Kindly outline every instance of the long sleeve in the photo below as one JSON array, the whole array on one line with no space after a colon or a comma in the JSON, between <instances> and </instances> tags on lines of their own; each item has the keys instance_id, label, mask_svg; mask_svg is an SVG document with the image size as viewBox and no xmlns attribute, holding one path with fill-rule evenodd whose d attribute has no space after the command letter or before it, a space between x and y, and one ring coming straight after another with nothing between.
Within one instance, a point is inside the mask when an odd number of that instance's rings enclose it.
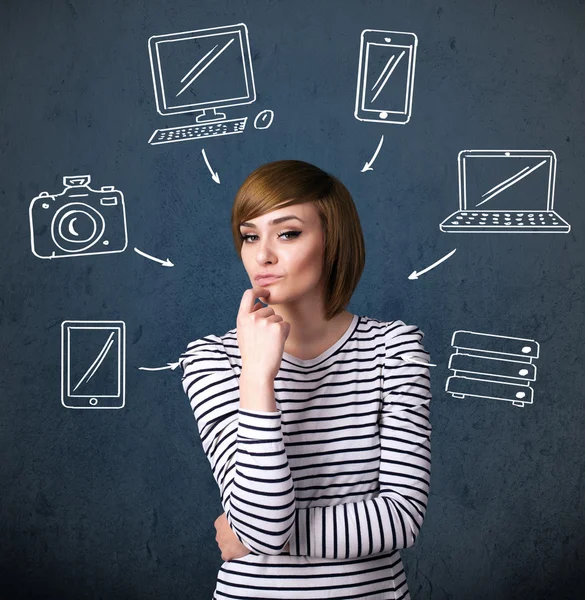
<instances>
[{"instance_id":1,"label":"long sleeve","mask_svg":"<svg viewBox=\"0 0 585 600\"><path fill-rule=\"evenodd\" d=\"M182 383L191 405L197 424L203 449L208 459L221 494L221 502L230 526L240 541L253 552L261 554L280 554L292 534L295 516L295 501L294 488L281 430L281 411L271 412L244 410L239 408L239 382L220 338L212 335L192 342L179 360L183 372Z\"/></svg>"},{"instance_id":2,"label":"long sleeve","mask_svg":"<svg viewBox=\"0 0 585 600\"><path fill-rule=\"evenodd\" d=\"M379 420L380 449L379 495L372 499L335 505L297 509L294 531L290 541L290 554L327 558L354 558L409 547L415 542L426 511L430 481L430 450L431 426L429 414L431 396L429 367L419 363L431 361L421 342L425 334L415 326L409 326L400 321L390 323L385 336L385 353L383 371L383 390Z\"/></svg>"}]
</instances>

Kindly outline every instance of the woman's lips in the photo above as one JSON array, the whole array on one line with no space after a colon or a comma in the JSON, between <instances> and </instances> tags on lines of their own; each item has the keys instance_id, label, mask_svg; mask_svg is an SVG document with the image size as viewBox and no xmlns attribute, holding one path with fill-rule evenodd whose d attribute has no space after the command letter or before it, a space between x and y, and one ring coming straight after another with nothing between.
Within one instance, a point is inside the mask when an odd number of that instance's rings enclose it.
<instances>
[{"instance_id":1,"label":"woman's lips","mask_svg":"<svg viewBox=\"0 0 585 600\"><path fill-rule=\"evenodd\" d=\"M278 277L273 276L269 277L257 278L256 281L260 286L267 285L268 285L280 279L282 277Z\"/></svg>"}]
</instances>

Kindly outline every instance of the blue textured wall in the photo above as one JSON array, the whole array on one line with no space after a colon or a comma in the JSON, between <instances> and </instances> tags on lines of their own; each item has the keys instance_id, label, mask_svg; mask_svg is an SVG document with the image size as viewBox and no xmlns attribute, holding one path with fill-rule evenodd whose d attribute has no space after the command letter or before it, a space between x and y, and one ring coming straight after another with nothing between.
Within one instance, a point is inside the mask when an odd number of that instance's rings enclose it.
<instances>
[{"instance_id":1,"label":"blue textured wall","mask_svg":"<svg viewBox=\"0 0 585 600\"><path fill-rule=\"evenodd\" d=\"M585 274L584 143L585 3L576 1L318 1L28 1L4 0L0 7L0 197L2 209L0 244L0 333L2 344L0 442L0 594L7 598L98 598L117 599L210 598L221 561L212 522L223 510L177 370L142 370L175 362L190 340L234 328L240 297L250 283L232 245L229 219L234 193L247 175L264 162L293 158L311 162L339 177L351 191L359 212L367 247L366 268L348 310L383 320L400 319L420 326L433 361L433 468L428 513L416 545L403 553L413 599L573 599L585 597L584 402ZM228 111L251 120L262 110L274 110L273 126L262 131L249 124L244 134L155 146L146 143L154 129L191 123L191 115L161 116L156 109L147 44L152 35L242 23L249 28L257 101ZM461 149L551 149L558 158L554 208L572 227L566 235L469 235L441 233L438 226L458 205L457 155ZM31 252L29 204L42 191L61 192L63 176L90 174L96 187L111 185L124 193L129 243L125 252L43 261ZM520 407L497 400L452 397L445 390L453 332L460 329L534 339L540 344L533 404ZM126 322L126 403L122 410L69 410L61 404L61 323L66 320L117 320ZM414 32L419 39L412 118L406 126L362 122L353 117L361 30L369 28ZM430 265L456 248L455 254L416 281L407 276ZM371 172L360 172L384 133L384 143ZM167 269L135 252L134 247L176 265ZM214 183L202 156L202 147L222 183Z\"/></svg>"}]
</instances>

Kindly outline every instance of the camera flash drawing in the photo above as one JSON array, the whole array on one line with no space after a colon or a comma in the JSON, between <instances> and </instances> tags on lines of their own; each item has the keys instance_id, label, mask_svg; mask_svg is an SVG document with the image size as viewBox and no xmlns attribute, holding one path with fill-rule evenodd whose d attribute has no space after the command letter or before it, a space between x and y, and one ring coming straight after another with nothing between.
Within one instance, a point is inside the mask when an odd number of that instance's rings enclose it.
<instances>
[{"instance_id":1,"label":"camera flash drawing","mask_svg":"<svg viewBox=\"0 0 585 600\"><path fill-rule=\"evenodd\" d=\"M414 33L382 30L367 29L362 31L361 37L354 116L359 120L383 123L406 124L411 118L418 37Z\"/></svg>"},{"instance_id":2,"label":"camera flash drawing","mask_svg":"<svg viewBox=\"0 0 585 600\"><path fill-rule=\"evenodd\" d=\"M127 232L125 206L123 194L112 186L104 186L99 189L90 188L91 175L63 177L64 190L56 195L44 191L31 201L29 208L31 247L33 254L39 258L48 259L122 252L127 248Z\"/></svg>"},{"instance_id":3,"label":"camera flash drawing","mask_svg":"<svg viewBox=\"0 0 585 600\"><path fill-rule=\"evenodd\" d=\"M256 101L256 95L247 26L243 23L233 25L152 36L148 42L151 70L158 114L166 116L192 112L198 113L194 124L155 130L148 143L154 145L241 133L245 130L247 117L227 119L226 114L216 109L248 104Z\"/></svg>"},{"instance_id":4,"label":"camera flash drawing","mask_svg":"<svg viewBox=\"0 0 585 600\"><path fill-rule=\"evenodd\" d=\"M554 199L557 159L553 150L463 150L458 154L459 210L448 217L440 224L441 231L451 233L568 233L571 227L554 209Z\"/></svg>"},{"instance_id":5,"label":"camera flash drawing","mask_svg":"<svg viewBox=\"0 0 585 600\"><path fill-rule=\"evenodd\" d=\"M534 391L528 382L535 381L537 370L532 361L539 357L539 345L535 340L461 330L454 331L451 344L457 350L450 356L449 367L454 373L446 381L445 391L457 398L473 397L509 401L515 406L522 407L526 404L532 404Z\"/></svg>"},{"instance_id":6,"label":"camera flash drawing","mask_svg":"<svg viewBox=\"0 0 585 600\"><path fill-rule=\"evenodd\" d=\"M62 389L61 394L62 404L67 408L97 408L108 409L122 408L125 404L125 324L121 321L63 321L62 326Z\"/></svg>"}]
</instances>

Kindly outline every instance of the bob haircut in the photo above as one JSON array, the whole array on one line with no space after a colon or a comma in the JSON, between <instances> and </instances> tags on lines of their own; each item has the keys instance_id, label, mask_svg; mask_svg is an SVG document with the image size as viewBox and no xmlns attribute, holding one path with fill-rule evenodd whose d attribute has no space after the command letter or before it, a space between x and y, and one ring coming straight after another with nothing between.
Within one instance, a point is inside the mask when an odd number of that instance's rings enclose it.
<instances>
[{"instance_id":1,"label":"bob haircut","mask_svg":"<svg viewBox=\"0 0 585 600\"><path fill-rule=\"evenodd\" d=\"M239 224L277 209L312 201L318 212L324 234L324 247L322 273L324 284L324 303L326 320L330 320L347 306L362 274L365 264L365 244L357 210L348 189L335 177L309 163L296 160L282 160L264 164L252 172L237 191L231 213L231 224L235 247L240 259L243 242Z\"/></svg>"}]
</instances>

